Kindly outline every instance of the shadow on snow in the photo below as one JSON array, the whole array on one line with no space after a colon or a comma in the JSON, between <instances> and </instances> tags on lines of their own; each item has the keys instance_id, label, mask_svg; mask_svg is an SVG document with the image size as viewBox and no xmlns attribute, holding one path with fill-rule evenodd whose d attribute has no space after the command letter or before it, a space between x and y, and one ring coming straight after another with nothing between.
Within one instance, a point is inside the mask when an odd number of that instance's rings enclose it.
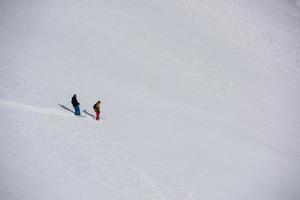
<instances>
[{"instance_id":1,"label":"shadow on snow","mask_svg":"<svg viewBox=\"0 0 300 200\"><path fill-rule=\"evenodd\" d=\"M61 104L59 104L60 107L68 111L73 113L74 114L76 113L71 109Z\"/></svg>"},{"instance_id":2,"label":"shadow on snow","mask_svg":"<svg viewBox=\"0 0 300 200\"><path fill-rule=\"evenodd\" d=\"M90 116L94 119L95 119L95 115L94 115L90 113L86 110L83 110L84 113Z\"/></svg>"},{"instance_id":3,"label":"shadow on snow","mask_svg":"<svg viewBox=\"0 0 300 200\"><path fill-rule=\"evenodd\" d=\"M66 105L58 104L59 106L65 110L66 110L74 114L76 113L71 109L65 106ZM95 115L94 115L90 113L86 110L83 110L84 113L88 115L94 119L96 119Z\"/></svg>"}]
</instances>

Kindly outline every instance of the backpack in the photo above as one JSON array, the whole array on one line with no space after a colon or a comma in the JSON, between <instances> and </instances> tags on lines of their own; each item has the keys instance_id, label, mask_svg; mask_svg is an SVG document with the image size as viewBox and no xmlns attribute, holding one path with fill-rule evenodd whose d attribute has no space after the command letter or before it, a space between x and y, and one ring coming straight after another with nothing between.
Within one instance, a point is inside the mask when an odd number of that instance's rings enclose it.
<instances>
[{"instance_id":1,"label":"backpack","mask_svg":"<svg viewBox=\"0 0 300 200\"><path fill-rule=\"evenodd\" d=\"M96 104L94 104L93 108L95 111L96 107Z\"/></svg>"}]
</instances>

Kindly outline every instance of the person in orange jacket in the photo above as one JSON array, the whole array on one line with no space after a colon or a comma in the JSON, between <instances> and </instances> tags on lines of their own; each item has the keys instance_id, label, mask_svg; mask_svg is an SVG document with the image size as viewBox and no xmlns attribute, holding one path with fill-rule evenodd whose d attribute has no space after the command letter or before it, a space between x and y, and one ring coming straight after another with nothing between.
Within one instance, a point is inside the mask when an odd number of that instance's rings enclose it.
<instances>
[{"instance_id":1,"label":"person in orange jacket","mask_svg":"<svg viewBox=\"0 0 300 200\"><path fill-rule=\"evenodd\" d=\"M96 120L99 120L100 118L100 107L101 101L97 101L96 104L94 104L93 108L96 114Z\"/></svg>"}]
</instances>

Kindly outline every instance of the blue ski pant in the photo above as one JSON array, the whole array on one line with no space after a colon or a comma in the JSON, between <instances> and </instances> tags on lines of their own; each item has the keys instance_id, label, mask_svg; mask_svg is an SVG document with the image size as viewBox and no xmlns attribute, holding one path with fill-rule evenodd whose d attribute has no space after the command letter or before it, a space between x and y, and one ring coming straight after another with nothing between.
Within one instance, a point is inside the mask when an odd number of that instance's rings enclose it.
<instances>
[{"instance_id":1,"label":"blue ski pant","mask_svg":"<svg viewBox=\"0 0 300 200\"><path fill-rule=\"evenodd\" d=\"M80 115L80 110L79 105L75 106L74 107L75 111L75 115Z\"/></svg>"}]
</instances>

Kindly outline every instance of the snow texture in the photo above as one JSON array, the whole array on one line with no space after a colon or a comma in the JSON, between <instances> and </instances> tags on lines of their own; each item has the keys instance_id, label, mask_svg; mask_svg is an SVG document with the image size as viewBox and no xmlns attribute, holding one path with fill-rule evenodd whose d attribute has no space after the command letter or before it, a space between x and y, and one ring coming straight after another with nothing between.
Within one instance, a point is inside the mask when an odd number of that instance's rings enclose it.
<instances>
[{"instance_id":1,"label":"snow texture","mask_svg":"<svg viewBox=\"0 0 300 200\"><path fill-rule=\"evenodd\" d=\"M0 8L0 200L100 200L248 200L299 200L300 190L300 7L300 0L163 0L59 0L1 0ZM70 102L72 95L76 93L82 109L94 115L92 106L99 99L102 103L102 115L107 119L98 122L83 111L83 117L74 116Z\"/></svg>"}]
</instances>

